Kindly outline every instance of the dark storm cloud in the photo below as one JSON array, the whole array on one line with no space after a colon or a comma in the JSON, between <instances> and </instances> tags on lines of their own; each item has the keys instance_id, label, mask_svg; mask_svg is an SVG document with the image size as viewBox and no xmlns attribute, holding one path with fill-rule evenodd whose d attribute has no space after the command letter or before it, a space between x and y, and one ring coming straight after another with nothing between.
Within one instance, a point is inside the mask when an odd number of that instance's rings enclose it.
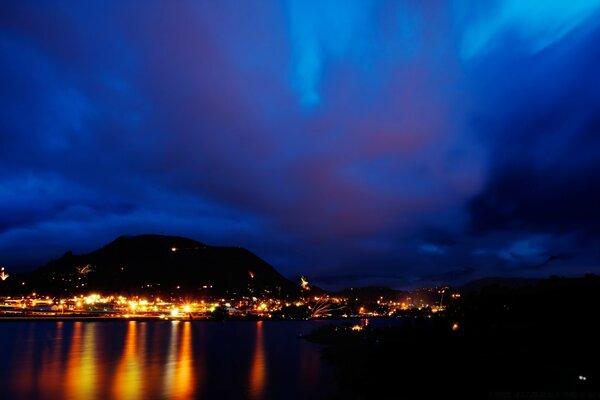
<instances>
[{"instance_id":1,"label":"dark storm cloud","mask_svg":"<svg viewBox=\"0 0 600 400\"><path fill-rule=\"evenodd\" d=\"M474 271L474 276L542 263L545 258L568 250L578 255L567 261L588 269L597 258L598 204L598 124L599 84L594 75L599 63L597 1L546 5L533 1L505 1L476 6L468 1L436 3L292 0L283 2L73 2L5 2L0 15L0 166L0 262L12 266L33 265L68 250L88 251L119 235L151 232L186 235L207 243L247 246L290 276L365 276L397 286L450 271Z\"/></svg>"},{"instance_id":2,"label":"dark storm cloud","mask_svg":"<svg viewBox=\"0 0 600 400\"><path fill-rule=\"evenodd\" d=\"M489 184L481 195L477 196L470 205L475 228L480 232L502 229L550 231L559 233L580 231L585 234L597 236L600 232L600 191L597 179L600 173L599 163L595 162L567 172L559 166L547 168L541 171L529 165L513 165L502 168L492 176Z\"/></svg>"},{"instance_id":3,"label":"dark storm cloud","mask_svg":"<svg viewBox=\"0 0 600 400\"><path fill-rule=\"evenodd\" d=\"M576 231L596 235L600 232L600 158L600 86L597 79L597 67L600 63L600 30L594 28L584 40L576 44L565 44L554 51L541 54L523 67L520 54L508 57L501 67L488 74L487 79L503 86L496 91L494 103L500 102L502 106L492 117L488 112L477 124L478 129L487 133L490 147L491 173L484 189L470 204L474 228L480 232L499 229L514 229L552 231L560 233ZM502 78L507 72L510 72L510 79Z\"/></svg>"},{"instance_id":4,"label":"dark storm cloud","mask_svg":"<svg viewBox=\"0 0 600 400\"><path fill-rule=\"evenodd\" d=\"M524 270L538 270L542 269L546 267L550 264L560 262L567 260L571 258L571 256L567 254L556 254L558 255L553 255L546 258L542 263L530 265L523 265L516 268Z\"/></svg>"}]
</instances>

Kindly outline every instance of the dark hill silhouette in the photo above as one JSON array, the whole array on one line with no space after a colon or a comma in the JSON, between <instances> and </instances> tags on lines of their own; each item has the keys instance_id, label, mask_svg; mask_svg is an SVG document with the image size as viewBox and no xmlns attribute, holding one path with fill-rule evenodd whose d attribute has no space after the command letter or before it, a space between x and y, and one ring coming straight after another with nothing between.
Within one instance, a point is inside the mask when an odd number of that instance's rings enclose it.
<instances>
[{"instance_id":1,"label":"dark hill silhouette","mask_svg":"<svg viewBox=\"0 0 600 400\"><path fill-rule=\"evenodd\" d=\"M364 286L366 287L347 288L334 293L339 297L343 297L353 299L358 299L359 302L375 302L382 297L388 300L403 300L406 295L406 292L385 287L377 286Z\"/></svg>"},{"instance_id":2,"label":"dark hill silhouette","mask_svg":"<svg viewBox=\"0 0 600 400\"><path fill-rule=\"evenodd\" d=\"M35 290L41 293L72 293L96 291L118 293L166 293L174 295L210 295L214 296L237 295L258 296L264 294L288 296L299 293L299 287L284 277L266 262L246 249L238 247L221 247L211 246L183 237L155 235L141 235L139 236L122 236L98 250L82 255L74 255L70 252L38 269L18 279L26 281L28 292ZM14 278L13 285L18 282Z\"/></svg>"},{"instance_id":3,"label":"dark hill silhouette","mask_svg":"<svg viewBox=\"0 0 600 400\"><path fill-rule=\"evenodd\" d=\"M474 280L464 284L458 289L462 292L470 292L479 291L490 287L509 288L518 288L533 285L539 282L542 278L530 278L508 277L487 277Z\"/></svg>"}]
</instances>

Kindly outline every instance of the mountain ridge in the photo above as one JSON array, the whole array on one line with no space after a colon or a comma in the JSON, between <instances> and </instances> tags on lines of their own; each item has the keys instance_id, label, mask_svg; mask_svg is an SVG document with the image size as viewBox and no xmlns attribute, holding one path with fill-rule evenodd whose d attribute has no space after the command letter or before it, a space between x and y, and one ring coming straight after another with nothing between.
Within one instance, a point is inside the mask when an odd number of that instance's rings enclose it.
<instances>
[{"instance_id":1,"label":"mountain ridge","mask_svg":"<svg viewBox=\"0 0 600 400\"><path fill-rule=\"evenodd\" d=\"M70 293L96 291L107 292L148 293L167 293L173 295L200 295L215 296L238 295L259 296L264 294L287 296L299 293L299 287L279 273L275 268L247 249L240 247L213 246L184 237L153 234L144 234L129 236L121 236L95 250L82 254L74 254L68 251L62 256L43 265L32 272L23 274L17 280L23 280L29 291ZM16 278L12 283L17 286Z\"/></svg>"}]
</instances>

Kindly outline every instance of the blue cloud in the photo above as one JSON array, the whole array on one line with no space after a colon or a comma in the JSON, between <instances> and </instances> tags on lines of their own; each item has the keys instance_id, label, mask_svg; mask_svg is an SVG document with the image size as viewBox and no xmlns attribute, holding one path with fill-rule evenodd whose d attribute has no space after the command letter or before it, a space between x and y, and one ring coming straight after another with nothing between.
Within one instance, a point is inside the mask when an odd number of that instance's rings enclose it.
<instances>
[{"instance_id":1,"label":"blue cloud","mask_svg":"<svg viewBox=\"0 0 600 400\"><path fill-rule=\"evenodd\" d=\"M600 31L597 2L572 1L436 2L342 0L271 2L149 2L142 8L120 2L93 1L44 3L6 0L0 18L0 208L0 263L27 266L58 256L67 249L90 250L121 234L149 232L180 234L213 244L246 246L288 274L364 276L365 268L378 278L393 277L393 286L457 271L461 279L518 270L520 265L542 265L544 257L555 257L543 271L581 272L598 265L600 148L600 84L596 76L600 65Z\"/></svg>"},{"instance_id":2,"label":"blue cloud","mask_svg":"<svg viewBox=\"0 0 600 400\"><path fill-rule=\"evenodd\" d=\"M470 23L466 29L462 44L462 55L466 60L479 55L487 54L497 49L495 46L510 35L517 35L518 40L527 51L535 53L543 50L550 46L581 26L587 20L598 17L600 9L600 0L577 0L573 1L551 0L544 1L532 0L505 0L499 2Z\"/></svg>"},{"instance_id":3,"label":"blue cloud","mask_svg":"<svg viewBox=\"0 0 600 400\"><path fill-rule=\"evenodd\" d=\"M446 253L446 249L444 247L436 245L429 243L424 243L426 244L422 244L419 248L420 252L430 254L435 254L442 255Z\"/></svg>"},{"instance_id":4,"label":"blue cloud","mask_svg":"<svg viewBox=\"0 0 600 400\"><path fill-rule=\"evenodd\" d=\"M361 42L360 35L367 30L366 24L370 6L369 1L351 0L323 0L319 1L291 0L288 4L288 10L290 23L289 28L293 54L293 86L298 93L302 104L309 106L317 105L321 99L319 87L326 62L335 60L356 51L356 44Z\"/></svg>"}]
</instances>

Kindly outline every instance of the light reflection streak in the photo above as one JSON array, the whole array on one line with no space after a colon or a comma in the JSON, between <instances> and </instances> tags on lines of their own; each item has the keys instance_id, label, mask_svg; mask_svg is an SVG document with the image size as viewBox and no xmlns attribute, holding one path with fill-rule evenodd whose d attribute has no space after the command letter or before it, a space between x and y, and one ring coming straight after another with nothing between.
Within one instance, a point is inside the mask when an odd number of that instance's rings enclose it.
<instances>
[{"instance_id":1,"label":"light reflection streak","mask_svg":"<svg viewBox=\"0 0 600 400\"><path fill-rule=\"evenodd\" d=\"M232 337L227 335L219 336L205 335L205 330L213 327L199 322L168 322L152 323L131 321L113 322L73 322L59 322L49 330L42 325L24 324L15 331L15 351L7 353L11 358L3 364L12 366L7 373L6 386L0 386L0 397L50 399L128 399L165 398L182 399L209 396L218 391L240 394L249 399L263 399L270 394L273 376L268 369L267 350L279 338L270 336L269 326L261 321L244 325L242 346L229 346ZM287 381L296 393L302 392L304 385L317 386L322 381L318 355L312 353L308 345L291 354L282 367L298 372L299 378ZM230 360L237 361L242 357L241 365L231 365ZM213 352L203 350L224 346ZM281 371L273 371L278 375L282 375ZM238 329L233 324L230 329Z\"/></svg>"},{"instance_id":2,"label":"light reflection streak","mask_svg":"<svg viewBox=\"0 0 600 400\"><path fill-rule=\"evenodd\" d=\"M168 355L165 374L164 388L164 392L169 398L178 399L185 399L192 398L196 388L196 381L194 375L194 362L192 336L192 327L191 322L187 321L182 323L174 320L171 324L171 331ZM178 339L181 335L181 340Z\"/></svg>"},{"instance_id":3,"label":"light reflection streak","mask_svg":"<svg viewBox=\"0 0 600 400\"><path fill-rule=\"evenodd\" d=\"M142 397L143 381L142 370L138 354L137 331L137 321L129 321L128 323L124 351L114 375L113 384L113 392L114 398L121 399L136 399Z\"/></svg>"},{"instance_id":4,"label":"light reflection streak","mask_svg":"<svg viewBox=\"0 0 600 400\"><path fill-rule=\"evenodd\" d=\"M173 383L174 379L175 367L176 361L177 337L179 321L171 321L171 328L167 358L165 366L164 380L163 385L164 389L163 390L165 395L171 392L174 385Z\"/></svg>"},{"instance_id":5,"label":"light reflection streak","mask_svg":"<svg viewBox=\"0 0 600 400\"><path fill-rule=\"evenodd\" d=\"M264 398L264 392L266 380L266 366L263 333L263 321L256 321L256 335L253 358L249 376L249 394L251 399L260 399Z\"/></svg>"},{"instance_id":6,"label":"light reflection streak","mask_svg":"<svg viewBox=\"0 0 600 400\"><path fill-rule=\"evenodd\" d=\"M174 381L175 383L175 390L171 394L173 398L180 399L190 398L194 392L193 377L193 362L192 345L191 322L184 322L181 342Z\"/></svg>"},{"instance_id":7,"label":"light reflection streak","mask_svg":"<svg viewBox=\"0 0 600 400\"><path fill-rule=\"evenodd\" d=\"M92 399L97 398L99 394L97 390L98 384L98 378L96 369L95 348L95 324L84 324L81 322L75 322L71 342L65 374L65 381L67 397L77 399Z\"/></svg>"}]
</instances>

